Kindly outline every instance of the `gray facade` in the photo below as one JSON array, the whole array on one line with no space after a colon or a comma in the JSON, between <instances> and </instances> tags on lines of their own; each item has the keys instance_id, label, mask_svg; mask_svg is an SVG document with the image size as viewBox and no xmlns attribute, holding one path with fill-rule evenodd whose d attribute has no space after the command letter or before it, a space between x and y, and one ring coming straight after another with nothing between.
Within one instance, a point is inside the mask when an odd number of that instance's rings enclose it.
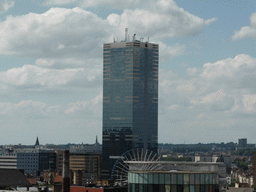
<instances>
[{"instance_id":1,"label":"gray facade","mask_svg":"<svg viewBox=\"0 0 256 192\"><path fill-rule=\"evenodd\" d=\"M29 150L27 151L19 151L17 154L17 168L19 169L23 169L25 174L37 175L39 168L39 153L35 151Z\"/></svg>"},{"instance_id":2,"label":"gray facade","mask_svg":"<svg viewBox=\"0 0 256 192\"><path fill-rule=\"evenodd\" d=\"M115 162L115 158L134 148L142 148L151 150L157 153L158 135L158 46L159 45L135 40L131 42L116 42L108 44L104 44L103 60L103 132L102 161L102 178L109 178L111 170Z\"/></svg>"}]
</instances>

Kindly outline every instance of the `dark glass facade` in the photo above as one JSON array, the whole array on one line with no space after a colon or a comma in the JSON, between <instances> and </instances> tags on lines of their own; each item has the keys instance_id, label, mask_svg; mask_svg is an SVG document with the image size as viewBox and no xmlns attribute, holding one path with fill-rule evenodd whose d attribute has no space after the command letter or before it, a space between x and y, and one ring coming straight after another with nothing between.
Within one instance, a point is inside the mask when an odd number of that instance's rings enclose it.
<instances>
[{"instance_id":1,"label":"dark glass facade","mask_svg":"<svg viewBox=\"0 0 256 192\"><path fill-rule=\"evenodd\" d=\"M42 171L47 170L55 171L56 169L56 153L54 152L40 152L39 155L39 170L41 175Z\"/></svg>"},{"instance_id":2,"label":"dark glass facade","mask_svg":"<svg viewBox=\"0 0 256 192\"><path fill-rule=\"evenodd\" d=\"M142 148L151 150L157 153L158 133L158 45L149 43L136 41L132 42L120 42L108 44L104 44L103 83L103 133L102 164L102 178L109 178L111 171L116 160L113 158L121 155L127 151L136 148Z\"/></svg>"}]
</instances>

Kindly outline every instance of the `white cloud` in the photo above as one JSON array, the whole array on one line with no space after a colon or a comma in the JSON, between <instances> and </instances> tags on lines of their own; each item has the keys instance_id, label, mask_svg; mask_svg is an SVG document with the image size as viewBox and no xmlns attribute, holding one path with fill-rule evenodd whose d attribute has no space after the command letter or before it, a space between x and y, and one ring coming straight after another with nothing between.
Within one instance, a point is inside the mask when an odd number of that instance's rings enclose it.
<instances>
[{"instance_id":1,"label":"white cloud","mask_svg":"<svg viewBox=\"0 0 256 192\"><path fill-rule=\"evenodd\" d=\"M121 15L115 14L110 14L107 19L112 26L117 28L117 34L123 36L124 28L128 27L131 34L135 33L145 37L149 37L155 39L167 39L176 37L180 37L192 35L199 33L203 30L205 26L211 23L215 19L207 20L206 21L203 19L191 14L183 9L178 7L175 2L171 1L171 6L166 7L161 4L157 4L146 9L139 9L131 10L125 9Z\"/></svg>"},{"instance_id":2,"label":"white cloud","mask_svg":"<svg viewBox=\"0 0 256 192\"><path fill-rule=\"evenodd\" d=\"M163 113L171 113L170 109L176 109L181 116L183 121L191 121L197 117L197 121L205 119L200 117L207 116L212 117L216 116L227 119L243 115L254 114L256 115L255 107L256 99L255 100L256 91L254 83L256 79L256 58L253 58L247 55L242 54L235 57L219 61L215 63L206 63L202 69L190 69L193 75L188 77L188 80L174 75L170 75L167 72L160 71L160 76L162 80L160 82L159 107ZM173 108L176 106L180 106L177 108Z\"/></svg>"},{"instance_id":3,"label":"white cloud","mask_svg":"<svg viewBox=\"0 0 256 192\"><path fill-rule=\"evenodd\" d=\"M256 13L253 13L250 17L250 26L246 26L242 27L239 31L235 31L233 36L232 37L233 40L236 40L246 38L256 38Z\"/></svg>"},{"instance_id":4,"label":"white cloud","mask_svg":"<svg viewBox=\"0 0 256 192\"><path fill-rule=\"evenodd\" d=\"M203 113L201 114L200 114L194 118L201 120L204 119L212 119L212 117Z\"/></svg>"},{"instance_id":5,"label":"white cloud","mask_svg":"<svg viewBox=\"0 0 256 192\"><path fill-rule=\"evenodd\" d=\"M36 101L29 100L27 101L22 101L18 103L0 103L0 114L3 115L9 115L14 117L14 118L18 117L29 118L35 118L46 117L51 110L45 103Z\"/></svg>"},{"instance_id":6,"label":"white cloud","mask_svg":"<svg viewBox=\"0 0 256 192\"><path fill-rule=\"evenodd\" d=\"M227 94L221 89L216 92L208 94L205 96L198 99L200 100L196 101L194 100L190 101L194 104L197 104L202 103L207 105L208 104L214 103L214 102L218 101L222 101L225 97Z\"/></svg>"},{"instance_id":7,"label":"white cloud","mask_svg":"<svg viewBox=\"0 0 256 192\"><path fill-rule=\"evenodd\" d=\"M38 88L42 89L45 88L53 88L57 89L61 87L66 87L67 90L70 86L74 87L79 86L89 87L94 86L99 86L98 81L102 79L101 76L102 76L101 69L80 68L70 69L72 68L62 69L56 69L42 68L37 66L31 65L25 65L20 68L14 68L7 70L9 71L0 72L0 81L2 85L9 87Z\"/></svg>"},{"instance_id":8,"label":"white cloud","mask_svg":"<svg viewBox=\"0 0 256 192\"><path fill-rule=\"evenodd\" d=\"M213 22L217 21L217 18L212 18L205 21L206 26L207 25L211 24Z\"/></svg>"},{"instance_id":9,"label":"white cloud","mask_svg":"<svg viewBox=\"0 0 256 192\"><path fill-rule=\"evenodd\" d=\"M63 5L67 4L76 3L79 1L75 0L47 0L43 3L46 5Z\"/></svg>"},{"instance_id":10,"label":"white cloud","mask_svg":"<svg viewBox=\"0 0 256 192\"><path fill-rule=\"evenodd\" d=\"M1 130L4 136L1 139L2 144L16 144L20 143L25 144L31 144L31 137L39 136L40 143L46 143L45 142L56 143L82 142L86 141L93 142L94 139L90 140L92 135L84 135L84 131L90 129L94 132L95 136L101 130L100 121L101 117L98 117L101 110L101 103L98 103L96 107L94 101L98 96L91 100L84 101L84 103L88 103L88 108L84 108L81 101L73 104L75 111L68 113L64 112L68 110L72 111L71 105L61 104L63 105L50 105L43 102L30 100L25 100L15 103L0 103L0 121L4 129ZM74 107L76 104L80 109L78 110Z\"/></svg>"},{"instance_id":11,"label":"white cloud","mask_svg":"<svg viewBox=\"0 0 256 192\"><path fill-rule=\"evenodd\" d=\"M101 113L102 99L102 93L101 93L89 101L83 101L74 103L70 103L65 111L66 114L72 114L72 113L76 115L79 114L84 114L89 115L87 114L93 113L95 115L99 115L97 114Z\"/></svg>"},{"instance_id":12,"label":"white cloud","mask_svg":"<svg viewBox=\"0 0 256 192\"><path fill-rule=\"evenodd\" d=\"M97 70L98 69L102 69L102 58L93 58L83 59L77 58L73 57L75 58L50 58L52 59L44 58L40 58L35 61L36 66L44 68L65 69L66 68L89 68Z\"/></svg>"},{"instance_id":13,"label":"white cloud","mask_svg":"<svg viewBox=\"0 0 256 192\"><path fill-rule=\"evenodd\" d=\"M184 45L177 44L173 46L169 46L162 42L154 42L159 44L160 61L160 62L164 62L168 61L174 57L177 56L181 55L185 52L186 48L186 46Z\"/></svg>"},{"instance_id":14,"label":"white cloud","mask_svg":"<svg viewBox=\"0 0 256 192\"><path fill-rule=\"evenodd\" d=\"M59 5L74 4L74 2L77 6L85 8L90 7L104 6L108 6L112 8L119 9L134 7L140 6L138 5L144 1L142 0L128 0L124 1L116 0L108 1L110 0L45 0L44 4L49 6L50 5Z\"/></svg>"},{"instance_id":15,"label":"white cloud","mask_svg":"<svg viewBox=\"0 0 256 192\"><path fill-rule=\"evenodd\" d=\"M256 59L244 54L239 54L241 55L238 55L234 58L229 58L224 60L218 61L215 63L210 63L204 64L203 70L201 74L200 75L204 81L210 84L211 82L215 84L219 84L223 86L231 86L236 88L243 87L241 88L247 87L247 88L251 87L252 88L254 87L253 82L256 77L255 75L256 65Z\"/></svg>"},{"instance_id":16,"label":"white cloud","mask_svg":"<svg viewBox=\"0 0 256 192\"><path fill-rule=\"evenodd\" d=\"M2 12L6 12L7 11L14 6L15 2L16 1L6 0L0 0L0 14Z\"/></svg>"},{"instance_id":17,"label":"white cloud","mask_svg":"<svg viewBox=\"0 0 256 192\"><path fill-rule=\"evenodd\" d=\"M133 10L125 9L120 15L116 14L110 14L105 21L92 12L77 7L72 9L60 8L52 8L42 14L32 13L20 16L8 16L5 21L0 22L0 55L13 55L17 56L37 58L37 64L43 66L57 67L57 63L64 58L87 59L98 59L102 57L102 44L112 40L112 35L119 36L120 40L124 34L124 29L128 27L130 34L136 33L139 37L144 36L145 38L150 37L150 41L159 42L163 61L165 61L174 56L183 54L185 49L185 45L177 44L173 46L168 46L161 41L166 39L193 35L202 32L205 26L216 19L205 20L189 13L183 9L178 7L174 1L170 0L158 0L156 4L154 1L146 3L145 7ZM105 3L101 1L91 1L92 4L99 3ZM124 1L127 3L141 2L139 1ZM61 3L68 3L71 1L65 1ZM85 2L90 5L90 0ZM108 2L114 3L112 0Z\"/></svg>"},{"instance_id":18,"label":"white cloud","mask_svg":"<svg viewBox=\"0 0 256 192\"><path fill-rule=\"evenodd\" d=\"M179 108L179 105L176 104L169 107L170 110L175 110Z\"/></svg>"},{"instance_id":19,"label":"white cloud","mask_svg":"<svg viewBox=\"0 0 256 192\"><path fill-rule=\"evenodd\" d=\"M200 69L193 67L195 68L187 68L186 72L188 76L192 76L190 77L196 76L201 72Z\"/></svg>"},{"instance_id":20,"label":"white cloud","mask_svg":"<svg viewBox=\"0 0 256 192\"><path fill-rule=\"evenodd\" d=\"M70 106L66 111L65 109L65 113L73 113L77 111L83 111L87 110L86 108L88 107L89 103L90 102L78 102L76 103L72 103L68 105Z\"/></svg>"},{"instance_id":21,"label":"white cloud","mask_svg":"<svg viewBox=\"0 0 256 192\"><path fill-rule=\"evenodd\" d=\"M117 9L121 9L126 8L139 6L138 5L142 2L144 1L140 0L125 0L127 1L114 0L108 1L110 0L84 0L80 2L80 6L87 8L86 7L104 6L109 6Z\"/></svg>"},{"instance_id":22,"label":"white cloud","mask_svg":"<svg viewBox=\"0 0 256 192\"><path fill-rule=\"evenodd\" d=\"M186 78L178 76L167 70L160 70L159 99L159 129L161 129L159 136L159 140L166 140L166 135L172 135L170 140L174 143L180 143L180 141L189 141L193 143L202 142L223 141L228 138L224 135L229 135L232 131L232 138L242 137L254 138L253 131L255 126L256 108L256 91L255 87L256 63L256 59L247 55L242 54L233 58L229 58L213 63L207 63L201 68L196 68L187 70L191 75Z\"/></svg>"},{"instance_id":23,"label":"white cloud","mask_svg":"<svg viewBox=\"0 0 256 192\"><path fill-rule=\"evenodd\" d=\"M62 8L53 8L41 14L31 13L20 16L8 16L5 21L0 21L0 54L34 58L36 59L35 65L25 65L19 68L14 68L0 72L0 95L5 90L12 94L14 90L16 97L23 94L23 98L34 91L36 97L42 99L41 93L46 90L48 101L53 97L47 90L66 90L70 93L75 88L79 88L71 97L63 96L71 105L50 105L42 102L27 100L18 103L0 103L0 110L3 116L16 113L14 117L32 118L58 118L58 122L54 119L50 126L48 122L40 122L49 129L41 131L46 133L50 130L65 129L81 129L79 136L83 137L81 141L85 139L82 135L85 127L90 129L89 125L97 124L96 128L100 130L102 95L89 90L96 89L102 85L102 44L112 40L113 34L120 37L124 36L124 28L128 27L130 34L136 33L138 38L142 36L150 38L150 42L157 42L160 46L160 62L164 62L175 56L183 54L186 50L186 45L177 44L170 46L162 42L166 39L195 35L203 31L204 27L217 19L213 18L208 20L198 17L177 6L175 2L171 0L144 1L139 0L121 1L103 1L49 0L48 4L63 5L73 3L82 7L93 7L103 5L114 6L114 8L126 8L122 13L109 15L105 21L92 12L79 8L68 9ZM207 108L216 104L223 104L226 98L233 98L234 94L229 92L220 84L214 87L216 83L214 77L219 74L210 74L208 80L203 76L211 72L210 67L215 68L210 64L203 69L196 69L190 70L191 78L187 79L180 78L177 74L167 70L160 70L160 111L169 118L167 114L171 114L172 121L194 120L196 116L200 120L205 119L201 114L211 117ZM205 99L219 90L223 90L227 94L221 101L213 101L208 105L204 102L193 104L190 100ZM67 123L67 116L70 122L74 122L80 116L84 122L76 127ZM240 76L241 85L248 80L248 76ZM253 66L254 59L247 56L243 57L248 65L250 58ZM27 121L23 127L30 126L32 131L35 125ZM53 102L62 102L60 98L55 97ZM97 123L93 122L98 114L99 118ZM237 94L236 99L241 100L241 95ZM219 111L224 111L229 109L218 108ZM71 135L68 131L63 136ZM248 91L246 95L252 95ZM229 81L224 85L229 85Z\"/></svg>"},{"instance_id":24,"label":"white cloud","mask_svg":"<svg viewBox=\"0 0 256 192\"><path fill-rule=\"evenodd\" d=\"M250 112L256 112L256 94L252 95L245 95L244 94L243 99L242 103L243 101L244 110Z\"/></svg>"},{"instance_id":25,"label":"white cloud","mask_svg":"<svg viewBox=\"0 0 256 192\"><path fill-rule=\"evenodd\" d=\"M221 89L216 92L211 93L201 97L200 96L198 100L191 100L191 104L192 103L195 105L201 105L201 104L205 105L205 108L211 111L226 111L232 109L233 106L234 108L234 99L231 95L227 95L227 93L223 92L225 91Z\"/></svg>"},{"instance_id":26,"label":"white cloud","mask_svg":"<svg viewBox=\"0 0 256 192\"><path fill-rule=\"evenodd\" d=\"M109 26L107 22L101 19L96 15L88 11L86 11L80 8L67 9L61 8L52 8L43 14L30 13L26 15L13 17L9 15L5 21L0 22L0 53L6 55L12 55L47 58L64 57L72 56L73 57L93 58L101 56L100 48L102 47L102 42L109 38Z\"/></svg>"}]
</instances>

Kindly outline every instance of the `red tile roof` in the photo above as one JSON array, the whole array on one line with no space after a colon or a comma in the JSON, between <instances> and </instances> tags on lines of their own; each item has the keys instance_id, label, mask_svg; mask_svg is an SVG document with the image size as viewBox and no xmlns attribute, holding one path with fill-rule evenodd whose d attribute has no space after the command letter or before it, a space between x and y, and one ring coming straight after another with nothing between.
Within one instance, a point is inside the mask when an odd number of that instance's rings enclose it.
<instances>
[{"instance_id":1,"label":"red tile roof","mask_svg":"<svg viewBox=\"0 0 256 192\"><path fill-rule=\"evenodd\" d=\"M36 178L28 178L28 180L32 185L36 185L37 183L36 182Z\"/></svg>"},{"instance_id":2,"label":"red tile roof","mask_svg":"<svg viewBox=\"0 0 256 192\"><path fill-rule=\"evenodd\" d=\"M55 183L59 183L63 181L63 179L61 175L56 175L58 176L54 176L54 181Z\"/></svg>"},{"instance_id":3,"label":"red tile roof","mask_svg":"<svg viewBox=\"0 0 256 192\"><path fill-rule=\"evenodd\" d=\"M88 192L86 191L91 192L104 192L104 189L96 188L88 188L77 186L71 186L70 188L70 192Z\"/></svg>"}]
</instances>

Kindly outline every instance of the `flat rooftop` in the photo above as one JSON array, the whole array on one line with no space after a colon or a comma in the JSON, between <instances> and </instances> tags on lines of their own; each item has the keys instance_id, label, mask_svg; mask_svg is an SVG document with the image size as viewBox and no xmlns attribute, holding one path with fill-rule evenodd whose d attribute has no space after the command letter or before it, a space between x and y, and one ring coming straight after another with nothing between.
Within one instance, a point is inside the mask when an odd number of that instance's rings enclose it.
<instances>
[{"instance_id":1,"label":"flat rooftop","mask_svg":"<svg viewBox=\"0 0 256 192\"><path fill-rule=\"evenodd\" d=\"M125 161L125 163L134 164L166 164L181 165L223 165L223 162L195 162L179 161Z\"/></svg>"},{"instance_id":2,"label":"flat rooftop","mask_svg":"<svg viewBox=\"0 0 256 192\"><path fill-rule=\"evenodd\" d=\"M141 48L155 49L158 49L158 44L148 43L150 42L144 42L137 40L133 41L123 41L119 42L107 43L104 44L104 49L119 48L138 47Z\"/></svg>"},{"instance_id":3,"label":"flat rooftop","mask_svg":"<svg viewBox=\"0 0 256 192\"><path fill-rule=\"evenodd\" d=\"M201 171L179 171L175 170L165 171L142 171L136 170L138 171L129 171L129 173L157 173L162 174L160 173L165 174L219 174L216 172L209 172L203 171L205 172Z\"/></svg>"}]
</instances>

